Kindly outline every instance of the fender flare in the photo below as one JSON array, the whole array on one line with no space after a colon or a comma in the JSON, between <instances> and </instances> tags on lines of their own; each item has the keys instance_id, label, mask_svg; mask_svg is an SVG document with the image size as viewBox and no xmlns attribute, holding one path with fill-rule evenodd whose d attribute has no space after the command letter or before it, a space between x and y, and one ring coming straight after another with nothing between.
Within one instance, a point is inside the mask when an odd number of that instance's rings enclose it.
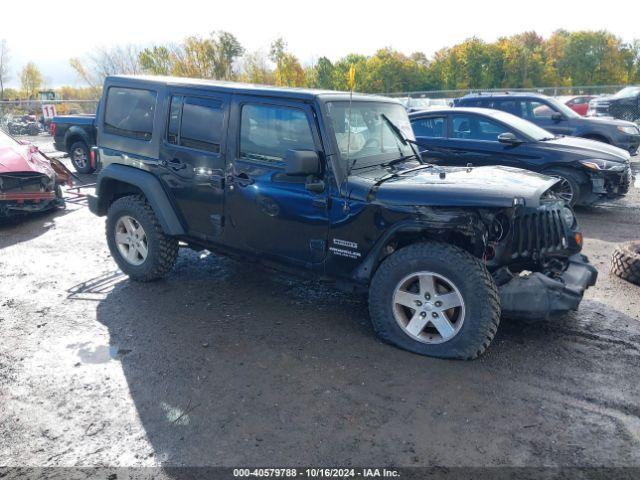
<instances>
[{"instance_id":1,"label":"fender flare","mask_svg":"<svg viewBox=\"0 0 640 480\"><path fill-rule=\"evenodd\" d=\"M160 181L151 173L136 168L118 164L110 164L101 170L97 179L94 199L90 199L90 207L92 212L100 217L106 215L113 198L115 186L119 184L128 184L142 191L153 210L165 233L169 235L186 235L185 229Z\"/></svg>"},{"instance_id":2,"label":"fender flare","mask_svg":"<svg viewBox=\"0 0 640 480\"><path fill-rule=\"evenodd\" d=\"M86 144L88 148L91 148L92 144L89 134L81 127L77 126L71 126L65 134L64 140L65 150L69 150L73 142L71 140L72 137L79 137Z\"/></svg>"}]
</instances>

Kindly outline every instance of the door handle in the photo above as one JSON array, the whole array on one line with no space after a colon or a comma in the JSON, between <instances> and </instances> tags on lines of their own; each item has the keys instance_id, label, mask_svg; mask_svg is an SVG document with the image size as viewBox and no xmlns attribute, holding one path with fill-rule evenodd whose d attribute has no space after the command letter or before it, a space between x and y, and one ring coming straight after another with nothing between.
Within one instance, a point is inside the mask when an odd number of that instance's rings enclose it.
<instances>
[{"instance_id":1,"label":"door handle","mask_svg":"<svg viewBox=\"0 0 640 480\"><path fill-rule=\"evenodd\" d=\"M246 173L242 172L233 176L234 183L238 184L239 186L243 187L254 184L255 180Z\"/></svg>"},{"instance_id":2,"label":"door handle","mask_svg":"<svg viewBox=\"0 0 640 480\"><path fill-rule=\"evenodd\" d=\"M181 170L186 168L187 165L179 159L177 158L173 158L168 162L171 169L175 171Z\"/></svg>"}]
</instances>

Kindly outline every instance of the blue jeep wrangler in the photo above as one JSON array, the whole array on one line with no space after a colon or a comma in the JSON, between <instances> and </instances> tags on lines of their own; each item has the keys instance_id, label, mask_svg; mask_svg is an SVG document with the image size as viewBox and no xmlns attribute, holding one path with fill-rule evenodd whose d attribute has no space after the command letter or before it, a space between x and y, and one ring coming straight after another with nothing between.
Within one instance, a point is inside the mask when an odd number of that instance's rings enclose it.
<instances>
[{"instance_id":1,"label":"blue jeep wrangler","mask_svg":"<svg viewBox=\"0 0 640 480\"><path fill-rule=\"evenodd\" d=\"M495 335L501 315L543 317L577 309L586 288L595 283L597 272L580 253L582 240L573 211L552 194L556 179L508 167L444 168L424 163L416 149L407 113L400 103L387 98L336 92L278 88L173 78L116 76L107 78L97 120L98 138L97 157L103 166L89 207L96 215L106 215L106 239L117 265L134 280L149 281L162 277L173 267L180 245L277 266L289 272L327 280L352 291L368 292L370 315L375 330L383 340L420 354L452 358L475 358L485 350Z\"/></svg>"}]
</instances>

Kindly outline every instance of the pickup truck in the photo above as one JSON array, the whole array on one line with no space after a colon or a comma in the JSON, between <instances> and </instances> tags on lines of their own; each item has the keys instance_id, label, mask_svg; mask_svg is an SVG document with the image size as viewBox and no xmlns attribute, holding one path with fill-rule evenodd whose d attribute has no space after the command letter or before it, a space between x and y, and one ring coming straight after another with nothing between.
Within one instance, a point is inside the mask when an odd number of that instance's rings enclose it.
<instances>
[{"instance_id":1,"label":"pickup truck","mask_svg":"<svg viewBox=\"0 0 640 480\"><path fill-rule=\"evenodd\" d=\"M95 171L96 167L91 158L90 152L92 147L96 145L95 115L66 115L53 117L49 131L54 138L54 148L59 151L63 151L68 153L74 167L78 173L91 173Z\"/></svg>"},{"instance_id":2,"label":"pickup truck","mask_svg":"<svg viewBox=\"0 0 640 480\"><path fill-rule=\"evenodd\" d=\"M414 147L415 138L404 106L389 98L341 92L280 88L164 77L107 76L97 121L98 137L97 159L101 166L94 195L88 196L90 211L106 218L106 240L114 261L133 281L152 281L167 275L175 263L179 247L211 251L279 269L290 274L327 281L350 292L368 292L371 322L381 339L412 352L446 358L476 358L488 347L498 328L500 316L545 317L577 309L585 290L596 282L597 271L580 252L583 240L572 209L553 193L558 179L504 166L442 167L426 163ZM251 302L251 292L240 284L237 289ZM215 289L215 284L205 282L201 290Z\"/></svg>"}]
</instances>

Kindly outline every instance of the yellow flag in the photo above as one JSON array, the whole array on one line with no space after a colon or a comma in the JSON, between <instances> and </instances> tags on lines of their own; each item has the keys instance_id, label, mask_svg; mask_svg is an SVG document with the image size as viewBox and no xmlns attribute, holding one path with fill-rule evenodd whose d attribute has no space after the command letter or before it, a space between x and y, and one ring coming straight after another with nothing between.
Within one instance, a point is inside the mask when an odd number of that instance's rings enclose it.
<instances>
[{"instance_id":1,"label":"yellow flag","mask_svg":"<svg viewBox=\"0 0 640 480\"><path fill-rule=\"evenodd\" d=\"M350 89L350 90L354 90L356 82L355 81L355 66L352 64L350 67L348 74L348 85Z\"/></svg>"}]
</instances>

